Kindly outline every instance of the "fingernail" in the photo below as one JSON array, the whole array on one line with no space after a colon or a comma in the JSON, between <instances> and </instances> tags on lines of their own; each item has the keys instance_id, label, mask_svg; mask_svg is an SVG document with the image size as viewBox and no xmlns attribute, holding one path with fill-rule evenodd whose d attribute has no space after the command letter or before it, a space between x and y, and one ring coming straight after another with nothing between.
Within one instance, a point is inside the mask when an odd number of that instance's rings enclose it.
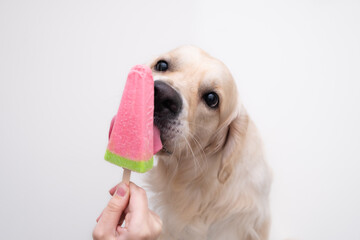
<instances>
[{"instance_id":1,"label":"fingernail","mask_svg":"<svg viewBox=\"0 0 360 240\"><path fill-rule=\"evenodd\" d=\"M97 223L100 219L103 213L101 213L96 220Z\"/></svg>"},{"instance_id":2,"label":"fingernail","mask_svg":"<svg viewBox=\"0 0 360 240\"><path fill-rule=\"evenodd\" d=\"M113 195L115 192L118 186L119 185L115 185L114 187L109 190L110 195Z\"/></svg>"},{"instance_id":3,"label":"fingernail","mask_svg":"<svg viewBox=\"0 0 360 240\"><path fill-rule=\"evenodd\" d=\"M128 189L126 185L127 184L121 183L120 183L117 188L115 194L121 197L124 197L126 194Z\"/></svg>"}]
</instances>

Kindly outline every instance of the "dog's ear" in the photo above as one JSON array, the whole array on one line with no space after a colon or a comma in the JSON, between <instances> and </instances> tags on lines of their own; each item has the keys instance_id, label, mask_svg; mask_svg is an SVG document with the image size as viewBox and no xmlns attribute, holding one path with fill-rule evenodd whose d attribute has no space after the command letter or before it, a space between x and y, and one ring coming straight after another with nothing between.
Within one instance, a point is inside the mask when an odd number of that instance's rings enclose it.
<instances>
[{"instance_id":1,"label":"dog's ear","mask_svg":"<svg viewBox=\"0 0 360 240\"><path fill-rule=\"evenodd\" d=\"M245 138L248 126L249 119L247 114L245 110L235 116L229 124L227 128L223 127L228 131L222 136L225 136L222 142L221 155L221 160L220 165L217 176L220 183L225 183L230 176L237 160L239 160L243 146L242 146Z\"/></svg>"}]
</instances>

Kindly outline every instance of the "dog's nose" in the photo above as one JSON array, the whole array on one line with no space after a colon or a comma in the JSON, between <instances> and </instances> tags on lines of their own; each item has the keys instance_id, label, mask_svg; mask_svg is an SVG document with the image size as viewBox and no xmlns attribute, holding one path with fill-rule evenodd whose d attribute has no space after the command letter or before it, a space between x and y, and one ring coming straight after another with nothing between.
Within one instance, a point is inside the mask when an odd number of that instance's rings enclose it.
<instances>
[{"instance_id":1,"label":"dog's nose","mask_svg":"<svg viewBox=\"0 0 360 240\"><path fill-rule=\"evenodd\" d=\"M155 114L165 115L169 115L169 114L177 116L176 115L181 111L182 107L182 100L178 92L177 92L170 86L164 82L157 80L154 84L154 94L155 108L154 110Z\"/></svg>"}]
</instances>

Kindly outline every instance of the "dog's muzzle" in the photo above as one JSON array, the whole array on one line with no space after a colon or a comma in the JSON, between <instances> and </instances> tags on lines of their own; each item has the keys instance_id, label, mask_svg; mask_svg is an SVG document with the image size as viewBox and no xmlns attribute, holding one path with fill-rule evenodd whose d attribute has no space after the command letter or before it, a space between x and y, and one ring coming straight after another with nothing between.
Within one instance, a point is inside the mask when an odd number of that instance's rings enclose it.
<instances>
[{"instance_id":1,"label":"dog's muzzle","mask_svg":"<svg viewBox=\"0 0 360 240\"><path fill-rule=\"evenodd\" d=\"M164 82L159 80L154 82L154 102L155 100L154 116L160 119L157 119L161 121L163 120L172 119L176 118L179 114L182 108L182 100L178 92L171 87L171 86Z\"/></svg>"},{"instance_id":2,"label":"dog's muzzle","mask_svg":"<svg viewBox=\"0 0 360 240\"><path fill-rule=\"evenodd\" d=\"M158 80L154 82L154 121L155 125L160 129L162 141L168 139L173 136L173 130L176 125L179 125L177 119L182 109L183 105L182 99L179 93L168 84L162 81Z\"/></svg>"}]
</instances>

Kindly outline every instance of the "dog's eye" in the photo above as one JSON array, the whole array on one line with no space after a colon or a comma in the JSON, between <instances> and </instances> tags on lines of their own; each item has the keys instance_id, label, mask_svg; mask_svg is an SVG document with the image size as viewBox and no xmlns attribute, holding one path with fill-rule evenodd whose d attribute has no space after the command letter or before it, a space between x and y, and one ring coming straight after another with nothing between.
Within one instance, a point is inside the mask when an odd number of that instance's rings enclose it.
<instances>
[{"instance_id":1,"label":"dog's eye","mask_svg":"<svg viewBox=\"0 0 360 240\"><path fill-rule=\"evenodd\" d=\"M214 92L209 92L211 93L205 93L207 94L203 95L203 98L206 104L211 108L217 108L219 104L219 99L218 95Z\"/></svg>"},{"instance_id":2,"label":"dog's eye","mask_svg":"<svg viewBox=\"0 0 360 240\"><path fill-rule=\"evenodd\" d=\"M166 61L162 60L161 60L157 62L155 66L155 69L158 71L164 71L168 70L168 63Z\"/></svg>"}]
</instances>

